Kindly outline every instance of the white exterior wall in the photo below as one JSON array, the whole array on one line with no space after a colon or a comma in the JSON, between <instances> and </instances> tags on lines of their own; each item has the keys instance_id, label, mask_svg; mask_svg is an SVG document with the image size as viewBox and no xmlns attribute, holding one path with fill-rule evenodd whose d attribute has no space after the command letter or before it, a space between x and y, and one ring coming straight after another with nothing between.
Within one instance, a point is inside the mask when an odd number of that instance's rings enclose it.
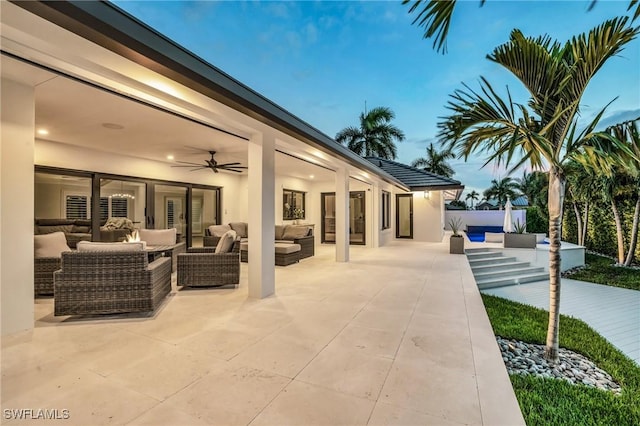
<instances>
[{"instance_id":1,"label":"white exterior wall","mask_svg":"<svg viewBox=\"0 0 640 426\"><path fill-rule=\"evenodd\" d=\"M32 329L34 317L34 272L33 249L34 199L34 179L33 170L35 113L33 88L10 80L2 79L1 83L2 97L1 107L0 190L3 199L0 205L0 277L1 335Z\"/></svg>"},{"instance_id":2,"label":"white exterior wall","mask_svg":"<svg viewBox=\"0 0 640 426\"><path fill-rule=\"evenodd\" d=\"M488 226L504 226L504 218L505 210L478 210L474 211L454 210L449 210L445 212L445 229L450 230L449 222L451 218L460 218L462 222L461 230L465 230L467 225ZM526 210L512 210L512 216L513 222L519 221L521 223L526 223Z\"/></svg>"},{"instance_id":3,"label":"white exterior wall","mask_svg":"<svg viewBox=\"0 0 640 426\"><path fill-rule=\"evenodd\" d=\"M413 192L413 240L427 242L440 242L444 236L443 221L443 200L442 191L429 191L426 199L423 191Z\"/></svg>"}]
</instances>

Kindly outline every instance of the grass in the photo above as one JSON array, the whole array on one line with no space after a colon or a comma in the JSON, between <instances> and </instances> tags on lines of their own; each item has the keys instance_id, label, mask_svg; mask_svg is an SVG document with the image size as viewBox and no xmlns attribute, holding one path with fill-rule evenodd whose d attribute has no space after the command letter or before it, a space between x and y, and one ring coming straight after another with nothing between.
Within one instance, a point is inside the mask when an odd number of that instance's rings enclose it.
<instances>
[{"instance_id":1,"label":"grass","mask_svg":"<svg viewBox=\"0 0 640 426\"><path fill-rule=\"evenodd\" d=\"M590 253L586 253L585 259L586 267L571 274L567 278L629 289L640 290L640 269L636 269L614 266L615 261L609 258Z\"/></svg>"},{"instance_id":2,"label":"grass","mask_svg":"<svg viewBox=\"0 0 640 426\"><path fill-rule=\"evenodd\" d=\"M601 368L608 372L622 387L622 394L617 396L609 392L583 386L575 386L560 380L536 378L531 376L510 376L512 384L527 425L640 425L640 367L628 358L581 320L561 315L560 324L560 346L585 355ZM495 334L503 337L516 339L530 343L545 344L548 315L547 311L488 295L482 295L483 300Z\"/></svg>"}]
</instances>

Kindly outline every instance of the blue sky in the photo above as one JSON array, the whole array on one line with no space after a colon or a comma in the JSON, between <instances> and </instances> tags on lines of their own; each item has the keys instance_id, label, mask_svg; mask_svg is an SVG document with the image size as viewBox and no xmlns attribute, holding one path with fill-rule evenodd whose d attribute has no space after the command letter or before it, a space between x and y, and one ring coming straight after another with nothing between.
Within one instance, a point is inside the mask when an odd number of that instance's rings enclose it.
<instances>
[{"instance_id":1,"label":"blue sky","mask_svg":"<svg viewBox=\"0 0 640 426\"><path fill-rule=\"evenodd\" d=\"M486 55L499 45L507 41L511 30L516 28L531 36L548 35L563 42L572 36L587 31L613 16L625 15L628 2L599 0L593 11L587 12L588 1L487 1L482 8L479 1L460 1L456 7L448 41L448 54L442 55L432 50L432 41L422 39L422 30L411 24L413 17L400 2L378 1L118 1L114 3L199 56L332 137L344 127L358 124L358 117L365 107L388 106L397 114L394 123L405 132L407 139L398 145L398 161L406 163L424 155L427 145L436 140L438 118L448 113L445 106L450 94L464 82L477 89L479 76L484 76L503 94L507 85L516 101L527 102L526 94L519 83L505 70L487 60ZM608 125L640 116L640 41L636 39L617 57L611 59L592 81L583 98L582 119L587 120L617 96L616 101L608 108L602 123ZM470 190L481 192L489 186L491 178L504 177L505 171L489 165L482 169L483 158L471 158L466 162L458 159L450 161L458 179Z\"/></svg>"}]
</instances>

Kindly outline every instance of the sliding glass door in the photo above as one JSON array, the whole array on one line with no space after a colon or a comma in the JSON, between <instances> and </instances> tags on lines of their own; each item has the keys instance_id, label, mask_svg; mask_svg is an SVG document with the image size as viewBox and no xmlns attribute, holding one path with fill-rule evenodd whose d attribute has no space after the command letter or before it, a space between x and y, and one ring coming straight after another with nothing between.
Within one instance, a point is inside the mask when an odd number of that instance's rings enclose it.
<instances>
[{"instance_id":1,"label":"sliding glass door","mask_svg":"<svg viewBox=\"0 0 640 426\"><path fill-rule=\"evenodd\" d=\"M396 194L396 238L400 238L413 239L413 194Z\"/></svg>"},{"instance_id":2,"label":"sliding glass door","mask_svg":"<svg viewBox=\"0 0 640 426\"><path fill-rule=\"evenodd\" d=\"M366 244L366 205L365 201L366 197L364 191L355 191L350 193L349 200L349 238L350 244L357 245L362 245ZM336 198L335 193L321 193L321 213L322 217L321 238L321 243L335 243L335 232Z\"/></svg>"}]
</instances>

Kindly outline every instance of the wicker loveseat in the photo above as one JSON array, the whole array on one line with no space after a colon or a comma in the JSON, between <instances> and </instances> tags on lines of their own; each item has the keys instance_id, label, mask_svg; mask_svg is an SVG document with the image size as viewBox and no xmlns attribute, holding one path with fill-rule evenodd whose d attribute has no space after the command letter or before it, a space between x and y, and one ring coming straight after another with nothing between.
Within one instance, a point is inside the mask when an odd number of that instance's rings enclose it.
<instances>
[{"instance_id":1,"label":"wicker loveseat","mask_svg":"<svg viewBox=\"0 0 640 426\"><path fill-rule=\"evenodd\" d=\"M298 259L302 259L314 256L315 252L315 239L313 233L313 227L304 225L275 225L275 243L282 243L299 244L301 248ZM210 227L205 230L205 235L203 239L203 243L205 247L216 246L220 237L212 234L216 232L220 233L224 232L225 227L235 230L242 239L242 242L246 242L248 237L248 228L246 223L241 222L225 225L219 225Z\"/></svg>"},{"instance_id":2,"label":"wicker loveseat","mask_svg":"<svg viewBox=\"0 0 640 426\"><path fill-rule=\"evenodd\" d=\"M177 272L177 285L187 287L200 287L234 285L238 285L240 278L240 238L236 238L230 251L223 253L216 253L216 247L193 247L188 249L187 253L178 254L177 259L178 263Z\"/></svg>"},{"instance_id":3,"label":"wicker loveseat","mask_svg":"<svg viewBox=\"0 0 640 426\"><path fill-rule=\"evenodd\" d=\"M149 263L146 251L110 251L66 252L62 253L61 270L54 272L54 315L79 315L106 314L153 311L160 306L164 299L171 292L171 259L166 256Z\"/></svg>"}]
</instances>

